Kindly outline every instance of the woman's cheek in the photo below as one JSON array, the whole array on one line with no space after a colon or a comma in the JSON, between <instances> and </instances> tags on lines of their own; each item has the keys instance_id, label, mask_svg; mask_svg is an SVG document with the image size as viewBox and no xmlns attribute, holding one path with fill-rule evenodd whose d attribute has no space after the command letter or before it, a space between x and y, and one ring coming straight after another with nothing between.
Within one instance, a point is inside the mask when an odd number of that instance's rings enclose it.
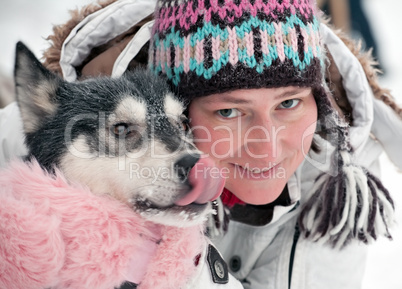
<instances>
[{"instance_id":1,"label":"woman's cheek","mask_svg":"<svg viewBox=\"0 0 402 289\"><path fill-rule=\"evenodd\" d=\"M207 127L203 126L193 126L192 129L192 133L194 138L194 142L198 149L205 153L209 153L210 146L212 141L212 137L210 131Z\"/></svg>"},{"instance_id":2,"label":"woman's cheek","mask_svg":"<svg viewBox=\"0 0 402 289\"><path fill-rule=\"evenodd\" d=\"M301 151L302 152L304 157L307 155L310 149L315 131L316 129L316 122L313 118L309 120L300 122L300 126L296 129L292 135L292 140L291 140L294 144L298 144L300 152Z\"/></svg>"},{"instance_id":3,"label":"woman's cheek","mask_svg":"<svg viewBox=\"0 0 402 289\"><path fill-rule=\"evenodd\" d=\"M218 129L214 129L210 127L203 127L202 129L198 129L193 132L195 143L198 149L205 153L207 153L213 158L217 160L229 157L233 151L233 138L232 134L228 131Z\"/></svg>"}]
</instances>

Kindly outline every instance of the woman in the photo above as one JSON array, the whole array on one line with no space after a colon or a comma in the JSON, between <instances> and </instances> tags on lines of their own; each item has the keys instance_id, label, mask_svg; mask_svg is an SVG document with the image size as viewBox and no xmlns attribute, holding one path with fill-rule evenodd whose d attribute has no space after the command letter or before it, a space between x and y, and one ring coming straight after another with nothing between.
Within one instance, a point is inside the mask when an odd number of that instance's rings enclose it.
<instances>
[{"instance_id":1,"label":"woman","mask_svg":"<svg viewBox=\"0 0 402 289\"><path fill-rule=\"evenodd\" d=\"M359 287L356 271L364 262L364 248L356 245L354 238L367 243L377 233L365 231L371 224L360 224L366 195L358 194L362 204L357 205L355 193L365 188L356 189L356 185L368 181L350 161L351 149L347 134L347 126L336 114L329 97L330 93L324 80L325 62L324 49L320 43L320 25L314 5L306 1L227 1L223 2L158 1L149 54L149 66L157 75L163 75L182 98L189 103L188 112L198 148L207 153L227 172L225 190L222 195L222 201L230 210L230 222L226 233L215 241L234 275L248 288L355 288ZM311 147L318 120L321 135L335 146L329 174L318 177L313 186L304 191L300 187L302 163L308 154L326 150L325 140L316 136L313 148Z\"/></svg>"},{"instance_id":2,"label":"woman","mask_svg":"<svg viewBox=\"0 0 402 289\"><path fill-rule=\"evenodd\" d=\"M342 214L344 207L335 207L319 201L335 194L330 184L345 184L340 176L346 175L342 164L349 163L350 146L355 150L354 161L374 169L381 148L369 138L370 130L384 137L385 148L392 155L396 149L373 121L373 114L363 114L374 107L378 123L389 113L394 114L393 121L400 125L400 119L389 107L372 99L371 92L360 64L326 26L320 26L314 6L308 3L272 1L242 1L240 7L229 1L190 2L184 1L160 1L155 15L156 21L151 36L149 28L152 22L140 23L153 12L152 1L118 1L102 7L90 7L64 26L55 29L54 46L46 54L46 63L49 68L61 71L66 79L71 80L105 74L119 75L126 69L145 62L141 52L147 51L147 46L138 53L139 48L151 37L149 66L157 73L165 75L181 97L189 103L188 113L198 147L210 155L227 173L226 188L222 195L222 201L230 211L231 221L226 229L224 209L218 204L217 226L210 226L210 233L229 266L231 273L240 280L245 288L358 288L363 272L366 249L353 239L369 240L380 228L362 224L366 234L358 235L340 226L343 215L354 224L353 216ZM346 127L334 112L324 78L325 64L325 51L320 43L320 33L331 54L334 73L329 76L336 85L342 82L333 80L334 76L342 76L352 69L358 73L347 77L337 91L346 105L341 104L339 109L351 123L351 144L345 135ZM93 11L120 11L123 4L132 5L135 12L123 14L130 20L125 22L120 13L118 23L99 18ZM96 30L81 29L97 21L103 25ZM191 58L185 58L184 47L189 47ZM326 172L313 187L314 180L322 171ZM332 215L314 214L314 210L320 212L331 211ZM222 30L209 33L212 25ZM333 153L335 157L337 167L330 163ZM204 38L195 35L199 32L210 36ZM335 221L328 225L327 218ZM170 39L169 45L162 39ZM261 31L267 32L263 37Z\"/></svg>"}]
</instances>

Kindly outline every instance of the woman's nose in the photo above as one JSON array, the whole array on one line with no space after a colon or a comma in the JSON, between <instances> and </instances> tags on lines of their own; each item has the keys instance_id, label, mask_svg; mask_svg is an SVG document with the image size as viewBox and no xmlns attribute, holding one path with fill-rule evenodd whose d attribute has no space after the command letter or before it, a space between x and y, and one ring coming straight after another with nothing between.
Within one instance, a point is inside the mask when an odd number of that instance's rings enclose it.
<instances>
[{"instance_id":1,"label":"woman's nose","mask_svg":"<svg viewBox=\"0 0 402 289\"><path fill-rule=\"evenodd\" d=\"M245 152L252 158L269 159L271 160L276 158L280 153L280 141L279 134L284 128L272 126L267 122L264 124L256 124L248 128L244 135L244 139L243 144Z\"/></svg>"}]
</instances>

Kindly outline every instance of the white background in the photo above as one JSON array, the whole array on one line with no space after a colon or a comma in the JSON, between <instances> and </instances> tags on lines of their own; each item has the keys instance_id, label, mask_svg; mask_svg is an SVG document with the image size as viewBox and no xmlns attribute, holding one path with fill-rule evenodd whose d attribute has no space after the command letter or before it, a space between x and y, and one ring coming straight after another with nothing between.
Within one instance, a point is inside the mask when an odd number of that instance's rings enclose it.
<instances>
[{"instance_id":1,"label":"white background","mask_svg":"<svg viewBox=\"0 0 402 289\"><path fill-rule=\"evenodd\" d=\"M21 40L33 50L39 58L48 45L45 38L52 33L52 25L65 23L69 18L68 10L76 8L91 2L90 0L70 0L66 1L46 0L2 0L0 6L0 71L11 77L14 63L14 51L16 42ZM392 165L386 156L382 156L381 163L383 171L383 181L388 187L396 201L397 224L393 232L394 241L390 242L381 238L376 244L372 245L370 249L363 289L402 289L402 173ZM380 48L380 55L387 73L381 80L382 85L391 89L392 93L399 103L402 103L402 62L401 58L402 46L402 27L401 22L402 0L364 0L365 7Z\"/></svg>"}]
</instances>

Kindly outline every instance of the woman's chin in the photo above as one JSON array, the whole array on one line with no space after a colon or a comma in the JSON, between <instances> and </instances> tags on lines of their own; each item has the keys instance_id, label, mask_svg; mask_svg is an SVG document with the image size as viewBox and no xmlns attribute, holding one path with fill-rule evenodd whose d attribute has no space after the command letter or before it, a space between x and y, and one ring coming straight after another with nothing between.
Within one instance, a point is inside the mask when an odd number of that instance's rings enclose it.
<instances>
[{"instance_id":1,"label":"woman's chin","mask_svg":"<svg viewBox=\"0 0 402 289\"><path fill-rule=\"evenodd\" d=\"M275 201L281 194L286 184L286 180L282 180L269 184L270 183L265 184L262 182L244 182L237 184L228 184L227 182L226 188L234 194L238 198L242 201L248 204L257 205L263 205L271 203Z\"/></svg>"}]
</instances>

